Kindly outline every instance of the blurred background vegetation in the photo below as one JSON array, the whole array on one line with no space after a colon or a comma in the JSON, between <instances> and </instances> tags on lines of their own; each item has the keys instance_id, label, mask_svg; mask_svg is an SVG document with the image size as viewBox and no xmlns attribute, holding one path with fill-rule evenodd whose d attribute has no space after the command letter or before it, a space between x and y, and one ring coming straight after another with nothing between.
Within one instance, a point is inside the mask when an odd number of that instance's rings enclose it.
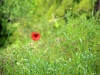
<instances>
[{"instance_id":1,"label":"blurred background vegetation","mask_svg":"<svg viewBox=\"0 0 100 75\"><path fill-rule=\"evenodd\" d=\"M32 26L28 23L31 21L34 23L38 23L39 22L43 19L47 21L52 22L55 18L55 20L59 20L59 22L59 23L63 24L67 23L68 15L66 15L67 14L70 12L72 13L70 14L69 15L70 15L74 17L79 17L81 13L82 14L84 13L87 17L87 18L92 16L92 15L91 11L92 13L94 9L94 2L95 4L96 0L29 0L31 1L25 0L0 0L0 46L2 46L7 42L10 35L14 34L17 36L22 34L20 33L15 34L14 32L12 31L16 31L16 26L12 24L9 23L20 22L24 27L25 23L28 27ZM15 37L12 37L13 41L15 40ZM56 24L55 27L56 27L60 26ZM10 39L9 43L11 41ZM62 19L60 20L58 19Z\"/></svg>"}]
</instances>

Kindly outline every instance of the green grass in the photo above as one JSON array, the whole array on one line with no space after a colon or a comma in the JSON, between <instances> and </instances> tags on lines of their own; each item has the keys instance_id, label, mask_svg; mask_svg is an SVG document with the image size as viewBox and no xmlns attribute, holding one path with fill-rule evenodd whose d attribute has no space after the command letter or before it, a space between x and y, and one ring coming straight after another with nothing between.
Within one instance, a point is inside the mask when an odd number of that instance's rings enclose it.
<instances>
[{"instance_id":1,"label":"green grass","mask_svg":"<svg viewBox=\"0 0 100 75\"><path fill-rule=\"evenodd\" d=\"M14 29L15 28L13 36L8 38L10 41L13 40L13 43L8 45L6 45L6 47L0 49L0 73L3 72L0 75L99 75L100 66L99 64L100 58L99 60L100 46L100 37L99 33L100 31L99 22L93 17L89 19L86 19L85 15L83 15L78 18L75 18L77 19L71 17L69 18L67 23L62 23L62 19L55 22L49 22L49 20L45 18L41 18L41 19L42 20L37 23L33 23L32 20L28 19L22 22L18 21L18 23L12 23L8 26L13 25L11 26L15 25ZM36 42L31 39L31 33L32 31L36 31L40 33L41 35L41 39L37 41Z\"/></svg>"}]
</instances>

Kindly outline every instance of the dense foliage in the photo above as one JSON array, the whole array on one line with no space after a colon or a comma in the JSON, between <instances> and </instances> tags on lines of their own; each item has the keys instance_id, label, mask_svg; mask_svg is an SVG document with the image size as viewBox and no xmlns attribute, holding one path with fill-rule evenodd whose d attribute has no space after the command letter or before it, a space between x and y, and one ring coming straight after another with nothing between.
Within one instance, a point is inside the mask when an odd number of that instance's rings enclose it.
<instances>
[{"instance_id":1,"label":"dense foliage","mask_svg":"<svg viewBox=\"0 0 100 75\"><path fill-rule=\"evenodd\" d=\"M69 0L71 1L65 0L33 0L35 1L31 0L30 1L26 0L22 1L18 0L14 1L16 0L7 0L9 1L4 0L0 0L0 9L1 7L0 14L0 24L1 22L0 27L1 27L0 31L1 29L0 33L1 39L0 37L1 42L0 40L0 44L2 47L2 44L6 44L4 42L6 41L8 36L12 33L14 29L12 25L11 27L13 28L7 29L8 28L9 28L7 24L7 22L12 22L19 21L17 20L23 21L23 19L28 21L29 20L34 20L32 21L37 22L41 20L41 17L46 17L44 18L50 19L52 17L62 18L66 18L66 14L68 10L70 11L77 16L81 13L84 12L86 12L88 16L90 14L89 11L91 11L93 8L93 0L92 1L91 3L91 0Z\"/></svg>"}]
</instances>

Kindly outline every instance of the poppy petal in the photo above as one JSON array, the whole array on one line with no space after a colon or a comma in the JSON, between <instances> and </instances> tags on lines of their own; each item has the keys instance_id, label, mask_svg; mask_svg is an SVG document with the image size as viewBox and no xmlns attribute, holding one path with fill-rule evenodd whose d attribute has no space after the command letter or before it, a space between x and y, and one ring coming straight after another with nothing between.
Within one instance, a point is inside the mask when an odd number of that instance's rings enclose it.
<instances>
[{"instance_id":1,"label":"poppy petal","mask_svg":"<svg viewBox=\"0 0 100 75\"><path fill-rule=\"evenodd\" d=\"M40 34L36 32L32 32L31 37L34 41L36 41L40 39Z\"/></svg>"}]
</instances>

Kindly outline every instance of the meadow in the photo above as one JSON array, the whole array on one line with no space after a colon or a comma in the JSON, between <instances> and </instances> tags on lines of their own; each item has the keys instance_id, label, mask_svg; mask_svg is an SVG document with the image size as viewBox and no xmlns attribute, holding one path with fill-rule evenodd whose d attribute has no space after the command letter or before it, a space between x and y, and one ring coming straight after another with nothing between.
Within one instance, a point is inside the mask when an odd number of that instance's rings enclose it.
<instances>
[{"instance_id":1,"label":"meadow","mask_svg":"<svg viewBox=\"0 0 100 75\"><path fill-rule=\"evenodd\" d=\"M48 15L48 13L45 15L43 11L39 12L39 14L42 13L42 16L37 14L36 13L32 15L32 11L27 11L29 12L31 12L23 17L24 15L25 14L21 15L17 14L21 17L17 19L17 21L7 23L7 31L9 34L9 36L7 36L7 39L4 46L0 47L0 75L100 75L100 63L99 65L100 59L100 19L92 14L92 10L89 14L92 16L89 15L89 18L87 17L88 13L83 13L85 12L79 13L77 15L73 14L71 10L68 10L65 14L64 16L58 17L60 16L57 17L56 18L54 13ZM33 40L31 36L32 32L37 32L41 35L39 40L35 41ZM34 8L33 10L38 13L36 9ZM25 0L26 2L27 3L28 3L27 0ZM32 10L31 8L27 10ZM15 14L14 19L16 16ZM13 18L13 16L10 17ZM39 0L41 1L43 0Z\"/></svg>"}]
</instances>

